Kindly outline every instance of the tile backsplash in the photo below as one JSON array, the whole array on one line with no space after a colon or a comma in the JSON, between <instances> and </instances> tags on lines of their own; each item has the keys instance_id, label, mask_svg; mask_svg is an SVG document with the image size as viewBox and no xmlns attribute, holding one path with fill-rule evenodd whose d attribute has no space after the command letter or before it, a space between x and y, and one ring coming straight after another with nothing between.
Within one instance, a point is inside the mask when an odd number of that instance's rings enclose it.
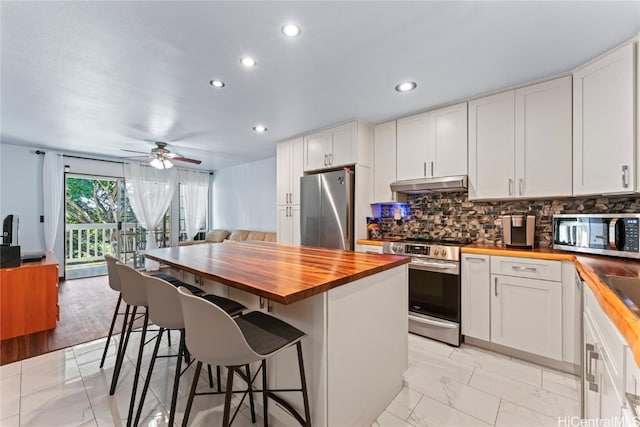
<instances>
[{"instance_id":1,"label":"tile backsplash","mask_svg":"<svg viewBox=\"0 0 640 427\"><path fill-rule=\"evenodd\" d=\"M403 220L397 221L390 218L382 218L381 223L382 237L421 238L439 238L448 237L465 238L475 243L485 243L502 244L502 232L501 215L524 212L536 214L536 245L547 246L552 243L552 219L554 214L589 213L640 213L640 197L616 196L589 198L570 198L559 200L525 200L482 202L484 201L470 201L466 192L458 193L439 193L408 196L408 210Z\"/></svg>"}]
</instances>

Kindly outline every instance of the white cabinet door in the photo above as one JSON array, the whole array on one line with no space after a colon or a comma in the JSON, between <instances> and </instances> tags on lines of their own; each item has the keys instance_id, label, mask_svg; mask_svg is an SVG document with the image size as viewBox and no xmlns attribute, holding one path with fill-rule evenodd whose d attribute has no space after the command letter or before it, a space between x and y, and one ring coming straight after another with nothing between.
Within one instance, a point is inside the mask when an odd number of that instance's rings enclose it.
<instances>
[{"instance_id":1,"label":"white cabinet door","mask_svg":"<svg viewBox=\"0 0 640 427\"><path fill-rule=\"evenodd\" d=\"M291 191L291 153L290 155L291 145L289 141L285 141L277 144L277 172L276 176L277 182L277 205L283 205L289 203L289 195Z\"/></svg>"},{"instance_id":2,"label":"white cabinet door","mask_svg":"<svg viewBox=\"0 0 640 427\"><path fill-rule=\"evenodd\" d=\"M292 206L286 205L278 205L277 208L278 223L277 226L277 239L278 243L291 244L292 242L292 238L291 219L289 215L290 210Z\"/></svg>"},{"instance_id":3,"label":"white cabinet door","mask_svg":"<svg viewBox=\"0 0 640 427\"><path fill-rule=\"evenodd\" d=\"M558 360L562 360L562 283L516 277L503 276L493 274L491 278L491 342Z\"/></svg>"},{"instance_id":4,"label":"white cabinet door","mask_svg":"<svg viewBox=\"0 0 640 427\"><path fill-rule=\"evenodd\" d=\"M299 137L290 141L290 175L291 185L290 183L291 192L289 200L289 204L300 204L300 179L303 175L303 138ZM277 204L280 204L279 200Z\"/></svg>"},{"instance_id":5,"label":"white cabinet door","mask_svg":"<svg viewBox=\"0 0 640 427\"><path fill-rule=\"evenodd\" d=\"M507 198L514 195L514 91L509 91L469 102L469 199L478 199Z\"/></svg>"},{"instance_id":6,"label":"white cabinet door","mask_svg":"<svg viewBox=\"0 0 640 427\"><path fill-rule=\"evenodd\" d=\"M328 129L320 132L304 136L304 171L324 169L329 166L328 158L332 145L332 138L331 133Z\"/></svg>"},{"instance_id":7,"label":"white cabinet door","mask_svg":"<svg viewBox=\"0 0 640 427\"><path fill-rule=\"evenodd\" d=\"M633 192L635 185L634 152L634 44L628 44L576 71L573 80L573 151L574 195L618 193Z\"/></svg>"},{"instance_id":8,"label":"white cabinet door","mask_svg":"<svg viewBox=\"0 0 640 427\"><path fill-rule=\"evenodd\" d=\"M427 176L431 176L431 168L427 168L428 148L427 140L429 132L428 129L428 112L402 118L397 120L397 179L400 180L420 178Z\"/></svg>"},{"instance_id":9,"label":"white cabinet door","mask_svg":"<svg viewBox=\"0 0 640 427\"><path fill-rule=\"evenodd\" d=\"M300 205L292 205L290 208L289 216L290 214L291 232L290 243L294 245L300 245L301 236L300 235Z\"/></svg>"},{"instance_id":10,"label":"white cabinet door","mask_svg":"<svg viewBox=\"0 0 640 427\"><path fill-rule=\"evenodd\" d=\"M427 176L433 176L438 177L458 175L467 175L467 103L463 103L428 112L428 129L429 133L428 144L428 153Z\"/></svg>"},{"instance_id":11,"label":"white cabinet door","mask_svg":"<svg viewBox=\"0 0 640 427\"><path fill-rule=\"evenodd\" d=\"M600 361L594 358L594 353L599 354L600 350L594 325L589 315L585 312L583 323L584 349L583 371L584 415L585 419L598 419L600 416L600 396L599 391L601 383L601 370Z\"/></svg>"},{"instance_id":12,"label":"white cabinet door","mask_svg":"<svg viewBox=\"0 0 640 427\"><path fill-rule=\"evenodd\" d=\"M461 326L463 335L481 339L486 341L490 341L490 306L491 302L490 297L490 257L486 255L463 254L461 264L461 286L462 290L461 299L462 314L461 321Z\"/></svg>"},{"instance_id":13,"label":"white cabinet door","mask_svg":"<svg viewBox=\"0 0 640 427\"><path fill-rule=\"evenodd\" d=\"M572 196L572 95L571 76L560 78L515 90L515 171L516 183L515 196L520 197Z\"/></svg>"},{"instance_id":14,"label":"white cabinet door","mask_svg":"<svg viewBox=\"0 0 640 427\"><path fill-rule=\"evenodd\" d=\"M396 120L380 124L375 126L374 135L374 193L372 202L391 201L395 200L394 194L390 189L390 184L396 180Z\"/></svg>"},{"instance_id":15,"label":"white cabinet door","mask_svg":"<svg viewBox=\"0 0 640 427\"><path fill-rule=\"evenodd\" d=\"M328 153L328 162L330 167L342 166L343 165L355 164L357 160L357 122L352 122L347 124L331 129L331 149Z\"/></svg>"}]
</instances>

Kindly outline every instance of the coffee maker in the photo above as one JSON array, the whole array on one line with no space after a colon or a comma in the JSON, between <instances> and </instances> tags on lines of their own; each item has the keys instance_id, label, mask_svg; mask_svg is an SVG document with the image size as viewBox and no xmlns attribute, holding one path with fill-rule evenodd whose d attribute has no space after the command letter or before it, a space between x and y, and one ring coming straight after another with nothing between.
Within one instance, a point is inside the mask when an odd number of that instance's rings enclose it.
<instances>
[{"instance_id":1,"label":"coffee maker","mask_svg":"<svg viewBox=\"0 0 640 427\"><path fill-rule=\"evenodd\" d=\"M511 215L503 215L502 220L504 244L509 247L513 247L534 248L535 223L535 215L517 214L513 214Z\"/></svg>"}]
</instances>

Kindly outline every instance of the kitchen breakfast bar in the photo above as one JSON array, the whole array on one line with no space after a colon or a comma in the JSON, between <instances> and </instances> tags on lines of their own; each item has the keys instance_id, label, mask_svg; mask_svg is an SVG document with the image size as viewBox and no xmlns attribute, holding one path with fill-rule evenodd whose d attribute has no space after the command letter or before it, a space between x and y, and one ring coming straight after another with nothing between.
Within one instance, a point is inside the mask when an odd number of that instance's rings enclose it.
<instances>
[{"instance_id":1,"label":"kitchen breakfast bar","mask_svg":"<svg viewBox=\"0 0 640 427\"><path fill-rule=\"evenodd\" d=\"M251 309L262 309L304 331L308 336L302 339L313 426L370 426L402 388L402 375L407 366L407 328L407 265L409 257L375 254L258 242L227 242L148 250L144 256L170 266L187 283L203 284L207 291L237 300ZM299 384L295 349L291 348L270 359L270 386L281 388L297 388ZM270 405L270 414L283 424L296 426L296 421L277 405ZM299 392L286 397L300 412L303 408Z\"/></svg>"}]
</instances>

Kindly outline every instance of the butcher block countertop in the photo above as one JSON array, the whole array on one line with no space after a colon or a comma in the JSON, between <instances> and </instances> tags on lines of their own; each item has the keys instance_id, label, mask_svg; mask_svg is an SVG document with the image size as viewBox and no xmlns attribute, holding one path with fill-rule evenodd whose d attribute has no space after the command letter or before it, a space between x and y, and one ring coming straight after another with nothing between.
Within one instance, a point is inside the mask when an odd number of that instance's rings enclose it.
<instances>
[{"instance_id":1,"label":"butcher block countertop","mask_svg":"<svg viewBox=\"0 0 640 427\"><path fill-rule=\"evenodd\" d=\"M573 261L580 274L594 294L603 310L621 333L632 350L637 365L640 366L640 320L621 300L604 281L604 277L610 275L640 278L640 261L603 256L592 256L560 251L555 251L551 248L519 249L487 244L471 244L462 248L462 253L520 257L566 261Z\"/></svg>"},{"instance_id":2,"label":"butcher block countertop","mask_svg":"<svg viewBox=\"0 0 640 427\"><path fill-rule=\"evenodd\" d=\"M404 256L373 254L262 242L227 242L155 249L144 253L146 257L208 279L226 284L282 304L290 304L337 287L407 263L410 259Z\"/></svg>"}]
</instances>

